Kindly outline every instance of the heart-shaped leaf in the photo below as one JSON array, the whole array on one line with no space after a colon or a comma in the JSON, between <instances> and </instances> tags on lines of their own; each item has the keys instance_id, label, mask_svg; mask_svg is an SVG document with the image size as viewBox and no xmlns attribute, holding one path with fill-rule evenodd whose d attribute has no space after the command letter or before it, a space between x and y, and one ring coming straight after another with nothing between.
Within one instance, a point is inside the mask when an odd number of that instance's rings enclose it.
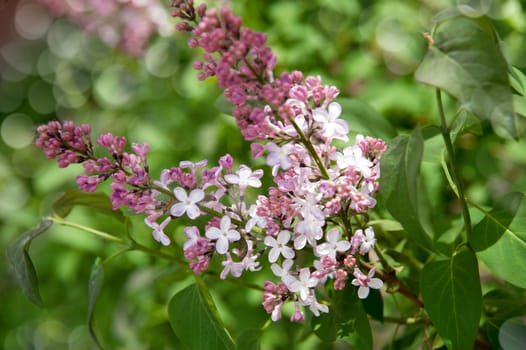
<instances>
[{"instance_id":1,"label":"heart-shaped leaf","mask_svg":"<svg viewBox=\"0 0 526 350\"><path fill-rule=\"evenodd\" d=\"M415 73L415 80L444 90L458 100L463 108L470 111L480 118L490 120L497 129L504 128L512 137L517 137L517 122L513 106L512 91L508 77L508 64L502 52L498 37L489 19L485 17L470 17L457 13L450 13L446 15L440 16L432 35L432 40L426 55Z\"/></svg>"},{"instance_id":2,"label":"heart-shaped leaf","mask_svg":"<svg viewBox=\"0 0 526 350\"><path fill-rule=\"evenodd\" d=\"M449 259L427 263L422 271L420 288L426 310L448 349L472 349L477 332L482 309L482 295L477 260L475 254L467 248L462 248Z\"/></svg>"}]
</instances>

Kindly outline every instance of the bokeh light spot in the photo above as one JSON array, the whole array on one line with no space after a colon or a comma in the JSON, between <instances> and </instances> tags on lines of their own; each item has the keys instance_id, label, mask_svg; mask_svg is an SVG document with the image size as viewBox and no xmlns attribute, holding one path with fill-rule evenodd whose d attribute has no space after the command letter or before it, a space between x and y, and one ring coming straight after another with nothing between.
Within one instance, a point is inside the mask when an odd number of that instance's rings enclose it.
<instances>
[{"instance_id":1,"label":"bokeh light spot","mask_svg":"<svg viewBox=\"0 0 526 350\"><path fill-rule=\"evenodd\" d=\"M47 40L50 50L57 56L66 59L70 59L77 55L83 44L83 34L72 24L65 20L58 20L53 23L47 35Z\"/></svg>"},{"instance_id":2,"label":"bokeh light spot","mask_svg":"<svg viewBox=\"0 0 526 350\"><path fill-rule=\"evenodd\" d=\"M122 106L127 103L130 102L134 94L137 83L133 76L125 69L121 66L115 65L109 67L103 71L96 81L94 87L95 97L97 101L102 107L109 108L116 108Z\"/></svg>"},{"instance_id":3,"label":"bokeh light spot","mask_svg":"<svg viewBox=\"0 0 526 350\"><path fill-rule=\"evenodd\" d=\"M32 40L41 38L47 33L52 21L50 16L47 10L36 3L24 2L19 5L15 15L15 26L17 31L23 38Z\"/></svg>"},{"instance_id":4,"label":"bokeh light spot","mask_svg":"<svg viewBox=\"0 0 526 350\"><path fill-rule=\"evenodd\" d=\"M148 71L153 75L162 78L168 77L176 71L178 66L177 63L176 48L175 44L166 40L162 40L150 46L145 56L145 64Z\"/></svg>"},{"instance_id":5,"label":"bokeh light spot","mask_svg":"<svg viewBox=\"0 0 526 350\"><path fill-rule=\"evenodd\" d=\"M9 146L16 149L25 147L32 143L33 137L34 137L33 130L34 129L32 121L30 117L24 114L20 113L15 113L8 116L2 123L0 133L4 142Z\"/></svg>"}]
</instances>

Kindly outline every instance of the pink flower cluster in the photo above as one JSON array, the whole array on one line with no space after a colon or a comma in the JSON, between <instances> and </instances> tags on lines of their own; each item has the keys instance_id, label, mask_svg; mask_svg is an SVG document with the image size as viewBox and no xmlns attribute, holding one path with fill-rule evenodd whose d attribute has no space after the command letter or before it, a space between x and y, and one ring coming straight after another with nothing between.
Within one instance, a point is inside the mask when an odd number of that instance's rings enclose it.
<instances>
[{"instance_id":1,"label":"pink flower cluster","mask_svg":"<svg viewBox=\"0 0 526 350\"><path fill-rule=\"evenodd\" d=\"M72 121L67 121L62 124L57 121L51 121L46 125L42 125L37 129L38 135L35 143L37 147L42 149L49 159L57 158L59 167L64 168L73 163L82 163L85 173L77 176L76 180L80 189L87 192L94 192L100 183L110 178L112 182L110 186L111 190L111 199L113 208L117 209L123 206L127 206L134 210L136 214L153 210L158 204L153 197L153 192L150 185L150 178L146 159L149 148L147 144L132 144L132 153L125 152L126 141L125 137L116 137L109 133L101 135L97 141L98 145L106 149L111 157L96 157L90 135L90 125L75 126Z\"/></svg>"},{"instance_id":2,"label":"pink flower cluster","mask_svg":"<svg viewBox=\"0 0 526 350\"><path fill-rule=\"evenodd\" d=\"M157 0L37 0L47 6L55 16L67 16L72 21L82 26L87 32L95 33L107 44L111 46L119 46L128 53L134 55L141 55L150 38L156 33L165 36L170 34L173 30L173 26L170 22L169 17L162 4Z\"/></svg>"},{"instance_id":3,"label":"pink flower cluster","mask_svg":"<svg viewBox=\"0 0 526 350\"><path fill-rule=\"evenodd\" d=\"M294 322L305 320L300 305L308 308L316 316L329 311L326 301L318 299L317 288L331 285L336 290L344 289L351 275L351 284L358 287L358 298L367 298L370 288L380 289L383 281L374 277L375 270L362 263L362 258L374 247L376 240L374 230L368 223L368 210L376 206L375 196L379 188L380 160L387 146L382 140L360 135L347 147L335 147L335 140L349 142L349 125L341 118L342 108L335 100L339 92L335 87L323 85L320 77L304 77L302 73L283 74L275 80L272 72L276 59L265 43L264 35L241 27L241 20L226 9L209 11L202 5L195 9L192 1L175 0L173 15L183 20L176 28L193 33L190 46L205 48L205 60L194 65L200 70L200 77L216 76L227 97L235 105L234 114L245 139L253 141L252 152L255 157L264 157L273 177L274 184L253 203L247 201L246 191L250 188L262 188L263 170L241 165L235 169L231 155L224 155L215 166L207 167L207 161L196 162L182 161L178 166L163 170L158 181L150 181L146 159L147 145L132 146L134 153L124 152L125 140L108 134L101 136L97 143L111 153L112 158L94 158L89 137L82 126L74 136L64 136L59 123L53 122L40 128L37 143L49 157L62 157L83 163L86 173L77 180L83 190L94 190L99 182L112 177L112 203L115 208L124 205L146 214L145 223L151 228L154 239L164 245L172 243L167 228L171 221L184 217L186 221L207 218L204 227L190 225L185 228L184 254L195 274L205 270L214 256L222 260L221 278L239 277L246 271L260 271L260 259L268 259L278 283L267 281L264 286L263 306L275 322L281 318L283 304L294 302L295 310L290 319ZM67 122L62 128L77 130L71 123Z\"/></svg>"}]
</instances>

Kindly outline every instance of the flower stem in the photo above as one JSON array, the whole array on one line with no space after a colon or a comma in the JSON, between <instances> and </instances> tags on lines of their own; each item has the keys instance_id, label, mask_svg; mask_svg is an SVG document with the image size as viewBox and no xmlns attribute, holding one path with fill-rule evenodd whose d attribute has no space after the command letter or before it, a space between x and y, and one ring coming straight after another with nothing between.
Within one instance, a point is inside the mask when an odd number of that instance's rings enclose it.
<instances>
[{"instance_id":1,"label":"flower stem","mask_svg":"<svg viewBox=\"0 0 526 350\"><path fill-rule=\"evenodd\" d=\"M440 130L445 143L450 171L457 189L456 193L460 202L468 244L471 236L471 220L463 185L458 168L456 166L455 154L453 144L450 135L450 131L447 125L442 103L441 90L437 88L436 91L436 98L441 125Z\"/></svg>"},{"instance_id":2,"label":"flower stem","mask_svg":"<svg viewBox=\"0 0 526 350\"><path fill-rule=\"evenodd\" d=\"M48 218L52 221L57 224L78 229L89 233L104 239L123 245L128 245L128 243L122 239L114 236L105 232L101 231L88 227L65 220L57 216L55 216Z\"/></svg>"},{"instance_id":3,"label":"flower stem","mask_svg":"<svg viewBox=\"0 0 526 350\"><path fill-rule=\"evenodd\" d=\"M301 129L296 123L293 118L290 118L290 122L300 137L302 143L307 149L314 160L321 174L324 179L329 179L329 175L327 170L319 156L310 141L306 136Z\"/></svg>"}]
</instances>

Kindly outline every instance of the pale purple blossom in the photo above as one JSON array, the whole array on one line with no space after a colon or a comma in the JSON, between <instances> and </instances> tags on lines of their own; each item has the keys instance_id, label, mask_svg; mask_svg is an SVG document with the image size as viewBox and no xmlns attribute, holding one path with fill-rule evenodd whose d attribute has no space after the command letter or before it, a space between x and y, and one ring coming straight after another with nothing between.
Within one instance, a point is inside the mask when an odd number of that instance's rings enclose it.
<instances>
[{"instance_id":1,"label":"pale purple blossom","mask_svg":"<svg viewBox=\"0 0 526 350\"><path fill-rule=\"evenodd\" d=\"M357 267L352 274L356 277L351 282L354 286L358 286L358 297L361 299L365 299L369 294L369 288L379 289L383 286L383 282L381 279L373 277L376 269L372 268L367 275L363 274Z\"/></svg>"},{"instance_id":2,"label":"pale purple blossom","mask_svg":"<svg viewBox=\"0 0 526 350\"><path fill-rule=\"evenodd\" d=\"M271 267L271 271L278 277L279 277L283 278L284 276L289 274L290 269L291 269L294 262L294 260L290 259L285 259L282 263L282 267L281 267L276 263L272 264Z\"/></svg>"},{"instance_id":3,"label":"pale purple blossom","mask_svg":"<svg viewBox=\"0 0 526 350\"><path fill-rule=\"evenodd\" d=\"M320 317L320 312L327 313L329 312L329 307L325 304L319 303L316 297L314 292L311 292L309 296L304 300L302 300L302 304L308 306L310 310L316 317Z\"/></svg>"},{"instance_id":4,"label":"pale purple blossom","mask_svg":"<svg viewBox=\"0 0 526 350\"><path fill-rule=\"evenodd\" d=\"M364 254L368 253L371 248L375 245L376 241L375 235L374 231L372 227L369 227L365 229L360 247L360 254Z\"/></svg>"},{"instance_id":5,"label":"pale purple blossom","mask_svg":"<svg viewBox=\"0 0 526 350\"><path fill-rule=\"evenodd\" d=\"M224 216L220 222L219 228L213 226L208 228L206 232L206 237L212 240L216 240L215 245L217 253L221 254L225 254L228 250L229 243L236 241L240 239L240 233L237 231L231 228L231 221L228 216Z\"/></svg>"},{"instance_id":6,"label":"pale purple blossom","mask_svg":"<svg viewBox=\"0 0 526 350\"><path fill-rule=\"evenodd\" d=\"M348 137L347 134L349 130L347 123L342 119L338 119L342 111L340 104L333 102L328 105L327 111L323 108L317 108L312 112L312 116L314 120L320 124L321 130L321 135L328 139L339 139L344 141L348 141Z\"/></svg>"},{"instance_id":7,"label":"pale purple blossom","mask_svg":"<svg viewBox=\"0 0 526 350\"><path fill-rule=\"evenodd\" d=\"M187 192L181 187L176 187L173 192L176 198L180 202L173 205L170 210L171 214L176 217L179 217L185 214L191 219L195 219L200 216L200 210L197 204L204 199L205 193L200 189L193 189L188 196Z\"/></svg>"},{"instance_id":8,"label":"pale purple blossom","mask_svg":"<svg viewBox=\"0 0 526 350\"><path fill-rule=\"evenodd\" d=\"M147 218L146 217L144 221L146 225L153 229L152 235L155 240L165 246L167 246L171 243L170 239L164 232L165 227L170 223L171 219L169 216L160 224L154 221L152 221Z\"/></svg>"},{"instance_id":9,"label":"pale purple blossom","mask_svg":"<svg viewBox=\"0 0 526 350\"><path fill-rule=\"evenodd\" d=\"M263 171L260 169L253 171L248 167L244 165L241 165L236 173L230 174L225 174L224 178L227 182L231 184L235 184L239 186L241 192L243 193L246 188L249 187L259 188L262 184L260 179L263 175Z\"/></svg>"},{"instance_id":10,"label":"pale purple blossom","mask_svg":"<svg viewBox=\"0 0 526 350\"><path fill-rule=\"evenodd\" d=\"M294 250L287 245L290 240L291 235L289 231L281 231L276 238L270 236L266 236L264 240L264 244L269 247L271 247L268 258L271 263L275 263L281 254L285 259L293 259L295 255Z\"/></svg>"},{"instance_id":11,"label":"pale purple blossom","mask_svg":"<svg viewBox=\"0 0 526 350\"><path fill-rule=\"evenodd\" d=\"M345 147L342 152L337 152L334 157L340 169L345 169L351 167L359 170L362 175L366 178L370 177L372 173L371 168L373 167L373 163L366 157L365 157L361 148L357 146Z\"/></svg>"},{"instance_id":12,"label":"pale purple blossom","mask_svg":"<svg viewBox=\"0 0 526 350\"><path fill-rule=\"evenodd\" d=\"M326 237L326 242L321 244L317 246L316 250L319 255L324 256L328 256L334 259L337 253L341 253L345 252L351 248L350 242L346 240L339 240L340 233L338 228L333 228L327 232Z\"/></svg>"},{"instance_id":13,"label":"pale purple blossom","mask_svg":"<svg viewBox=\"0 0 526 350\"><path fill-rule=\"evenodd\" d=\"M234 262L231 257L229 253L226 253L226 260L221 263L223 264L224 268L220 274L220 278L222 279L226 279L229 273L233 276L235 277L239 277L241 276L244 269L244 267L243 263L239 262Z\"/></svg>"},{"instance_id":14,"label":"pale purple blossom","mask_svg":"<svg viewBox=\"0 0 526 350\"><path fill-rule=\"evenodd\" d=\"M310 290L316 286L319 282L319 280L311 276L310 268L302 268L299 273L299 278L297 279L289 274L284 276L282 280L290 291L295 293L299 293L300 297L302 301L306 300L310 294Z\"/></svg>"},{"instance_id":15,"label":"pale purple blossom","mask_svg":"<svg viewBox=\"0 0 526 350\"><path fill-rule=\"evenodd\" d=\"M279 168L286 170L291 167L292 163L289 157L290 153L292 152L293 146L289 144L286 144L280 147L273 142L268 142L265 149L269 152L267 156L266 161L267 165L274 167L272 172L274 176Z\"/></svg>"}]
</instances>

